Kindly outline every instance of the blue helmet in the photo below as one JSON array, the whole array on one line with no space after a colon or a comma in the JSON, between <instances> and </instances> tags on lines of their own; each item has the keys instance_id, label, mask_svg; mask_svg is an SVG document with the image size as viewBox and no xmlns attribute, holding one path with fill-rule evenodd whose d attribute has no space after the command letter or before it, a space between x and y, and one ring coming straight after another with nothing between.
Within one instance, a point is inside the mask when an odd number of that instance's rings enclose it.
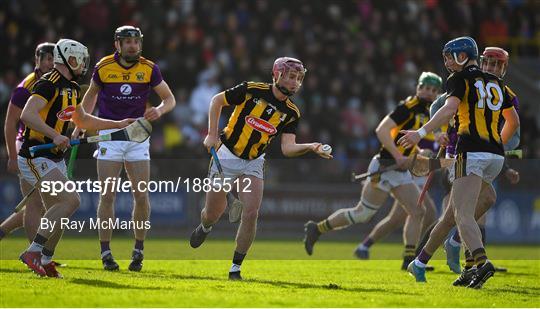
<instances>
[{"instance_id":1,"label":"blue helmet","mask_svg":"<svg viewBox=\"0 0 540 309\"><path fill-rule=\"evenodd\" d=\"M443 49L443 54L448 53L452 55L457 64L461 65L465 64L469 60L477 60L478 56L478 48L476 43L474 39L470 37L464 36L466 37L459 37L449 41L445 45ZM468 59L460 64L457 59L457 55L462 52L467 53Z\"/></svg>"}]
</instances>

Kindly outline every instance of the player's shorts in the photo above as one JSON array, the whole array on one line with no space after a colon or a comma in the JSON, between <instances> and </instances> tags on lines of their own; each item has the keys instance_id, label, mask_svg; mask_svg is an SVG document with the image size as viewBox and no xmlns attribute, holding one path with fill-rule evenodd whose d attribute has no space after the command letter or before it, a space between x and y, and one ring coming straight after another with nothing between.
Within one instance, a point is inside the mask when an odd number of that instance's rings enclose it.
<instances>
[{"instance_id":1,"label":"player's shorts","mask_svg":"<svg viewBox=\"0 0 540 309\"><path fill-rule=\"evenodd\" d=\"M456 161L451 169L449 169L449 178L452 183L457 178L463 177L474 174L482 178L484 182L491 183L496 178L501 171L504 164L504 158L503 156L487 152L469 152L465 153L461 153L456 156Z\"/></svg>"},{"instance_id":2,"label":"player's shorts","mask_svg":"<svg viewBox=\"0 0 540 309\"><path fill-rule=\"evenodd\" d=\"M253 176L257 178L264 179L264 165L265 163L264 154L257 158L252 160L246 160L238 157L228 149L225 145L221 145L217 152L217 156L220 162L223 172L223 177L232 181L243 175ZM211 161L209 171L209 178L213 178L218 173L218 169L212 158Z\"/></svg>"},{"instance_id":3,"label":"player's shorts","mask_svg":"<svg viewBox=\"0 0 540 309\"><path fill-rule=\"evenodd\" d=\"M374 176L368 177L368 180L378 188L386 192L390 192L392 189L402 185L409 184L415 184L413 178L409 171L405 171L391 170ZM368 167L368 172L370 173L375 172L381 168L378 154L372 158L372 159Z\"/></svg>"},{"instance_id":4,"label":"player's shorts","mask_svg":"<svg viewBox=\"0 0 540 309\"><path fill-rule=\"evenodd\" d=\"M66 175L66 165L63 159L57 162L47 158L42 157L38 157L30 159L18 156L18 165L21 176L25 180L33 186L41 179L55 168L58 168L63 175Z\"/></svg>"},{"instance_id":5,"label":"player's shorts","mask_svg":"<svg viewBox=\"0 0 540 309\"><path fill-rule=\"evenodd\" d=\"M143 161L150 160L150 137L147 140L141 143L126 141L114 141L98 142L98 149L94 153L94 159L119 162L129 161L127 162L138 161ZM106 134L117 130L115 129L111 129L107 130L101 130L98 134Z\"/></svg>"}]
</instances>

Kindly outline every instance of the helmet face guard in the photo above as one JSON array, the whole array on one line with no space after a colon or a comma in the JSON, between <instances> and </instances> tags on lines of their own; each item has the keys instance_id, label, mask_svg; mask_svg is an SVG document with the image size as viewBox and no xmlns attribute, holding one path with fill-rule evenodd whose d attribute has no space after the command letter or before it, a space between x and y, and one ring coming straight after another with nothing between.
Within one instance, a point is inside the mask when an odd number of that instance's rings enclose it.
<instances>
[{"instance_id":1,"label":"helmet face guard","mask_svg":"<svg viewBox=\"0 0 540 309\"><path fill-rule=\"evenodd\" d=\"M303 80L307 71L300 60L294 58L288 57L282 57L275 60L272 71L273 81L276 88L286 96L291 96L299 90L303 82Z\"/></svg>"},{"instance_id":2,"label":"helmet face guard","mask_svg":"<svg viewBox=\"0 0 540 309\"><path fill-rule=\"evenodd\" d=\"M508 65L509 57L508 52L501 48L495 47L486 47L480 59L480 65L482 70L489 73L493 74L499 77L499 78L503 78L506 72Z\"/></svg>"},{"instance_id":3,"label":"helmet face guard","mask_svg":"<svg viewBox=\"0 0 540 309\"><path fill-rule=\"evenodd\" d=\"M140 29L132 26L121 26L115 30L114 40L119 42L119 48L118 53L125 61L129 63L133 63L138 61L142 53L143 35ZM122 41L129 38L138 39L140 46L138 52L134 55L124 55L121 50L122 46Z\"/></svg>"}]
</instances>

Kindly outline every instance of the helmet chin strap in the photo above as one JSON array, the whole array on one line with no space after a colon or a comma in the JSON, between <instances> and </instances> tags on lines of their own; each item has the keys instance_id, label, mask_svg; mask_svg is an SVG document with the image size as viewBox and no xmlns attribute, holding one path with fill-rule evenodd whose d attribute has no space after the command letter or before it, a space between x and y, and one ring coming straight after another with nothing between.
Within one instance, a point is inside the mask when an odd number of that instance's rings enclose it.
<instances>
[{"instance_id":1,"label":"helmet chin strap","mask_svg":"<svg viewBox=\"0 0 540 309\"><path fill-rule=\"evenodd\" d=\"M459 62L458 59L457 54L455 53L453 53L453 57L455 62L459 65L464 65L468 63L469 59L468 56L463 62Z\"/></svg>"},{"instance_id":2,"label":"helmet chin strap","mask_svg":"<svg viewBox=\"0 0 540 309\"><path fill-rule=\"evenodd\" d=\"M76 80L79 76L75 74L71 67L71 66L66 59L62 53L59 46L58 45L56 46L60 56L65 65L68 69L71 75L71 80Z\"/></svg>"},{"instance_id":3,"label":"helmet chin strap","mask_svg":"<svg viewBox=\"0 0 540 309\"><path fill-rule=\"evenodd\" d=\"M291 96L295 93L293 93L286 88L282 86L277 83L275 83L276 88L283 94L289 97L290 96Z\"/></svg>"}]
</instances>

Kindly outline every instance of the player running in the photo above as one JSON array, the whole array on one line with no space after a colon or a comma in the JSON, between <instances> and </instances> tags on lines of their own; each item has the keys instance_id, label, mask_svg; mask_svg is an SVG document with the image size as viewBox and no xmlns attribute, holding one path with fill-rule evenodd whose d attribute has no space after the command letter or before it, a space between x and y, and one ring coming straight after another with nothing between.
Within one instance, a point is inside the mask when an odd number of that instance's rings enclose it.
<instances>
[{"instance_id":1,"label":"player running","mask_svg":"<svg viewBox=\"0 0 540 309\"><path fill-rule=\"evenodd\" d=\"M163 80L159 67L153 62L141 56L142 51L143 35L140 29L132 26L122 26L117 28L114 35L115 53L101 59L95 66L91 82L88 90L82 101L82 105L87 112L92 113L98 100L99 117L115 120L128 117L133 118L145 117L148 121L156 121L163 115L171 111L177 103L167 83ZM149 139L142 143L126 141L118 142L100 142L97 150L94 155L97 159L98 180L103 182L108 178L118 178L124 166L131 184L148 183L150 175L150 166ZM133 272L142 270L144 256L143 249L147 230L143 222L148 221L150 216L149 196L147 191L140 192L138 185L133 185L134 208L133 213L135 245L132 254L132 259L128 269ZM110 271L118 270L119 266L113 257L110 246L112 232L110 228L104 229L100 224L99 235L103 268ZM114 205L116 194L113 189L100 195L97 217L100 221L114 220ZM151 90L155 91L162 101L158 107L146 107ZM100 134L107 134L110 130L100 131ZM77 136L80 130L75 130L73 135Z\"/></svg>"},{"instance_id":2,"label":"player running","mask_svg":"<svg viewBox=\"0 0 540 309\"><path fill-rule=\"evenodd\" d=\"M17 161L17 155L21 147L25 128L24 124L20 120L23 108L31 94L32 88L42 75L52 70L53 66L53 50L56 44L47 42L37 45L35 52L35 66L34 71L24 78L13 91L8 107L5 121L4 132L8 157L7 171L11 173L19 175L21 193L25 195L29 193L32 187L23 177L20 177ZM43 212L43 207L39 193L36 192L31 195L27 201L25 209L11 215L0 224L0 239L17 229L24 226L28 240L32 241L36 234L40 218Z\"/></svg>"},{"instance_id":3,"label":"player running","mask_svg":"<svg viewBox=\"0 0 540 309\"><path fill-rule=\"evenodd\" d=\"M479 288L496 272L493 264L489 261L481 239L481 234L475 217L479 196L491 188L491 183L501 170L504 162L504 153L503 144L509 140L519 125L519 118L512 104L506 100L503 82L497 76L481 71L477 63L478 51L476 43L471 37L460 37L448 42L443 49L444 64L451 74L447 81L447 98L445 104L428 123L417 130L403 131L404 135L399 141L400 146L410 148L417 144L423 136L449 122L454 117L458 135L456 151L457 155L453 165L453 178L450 204L439 223L434 227L435 232L439 226L451 224L454 219L462 239L471 253L477 268L472 279L467 286L473 288ZM426 251L429 242L407 269L420 282L425 282L425 265L435 251ZM501 131L500 126L503 116L508 125Z\"/></svg>"},{"instance_id":4,"label":"player running","mask_svg":"<svg viewBox=\"0 0 540 309\"><path fill-rule=\"evenodd\" d=\"M356 207L338 210L326 219L319 222L309 221L305 224L305 235L304 242L306 252L311 255L315 244L320 235L333 230L345 228L353 224L369 222L391 194L404 209L406 213L403 235L405 248L404 253L404 259L413 259L420 235L425 208L416 206L420 191L408 169L411 155L417 150L406 149L397 145L397 141L402 135L398 130L419 128L429 120L429 106L439 93L442 80L438 75L427 71L420 77L416 95L408 98L397 106L395 110L385 117L376 129L376 133L382 145L381 149L378 154L373 157L367 171L374 172L394 163L398 164L399 169L387 171L371 177L364 183L360 200Z\"/></svg>"},{"instance_id":5,"label":"player running","mask_svg":"<svg viewBox=\"0 0 540 309\"><path fill-rule=\"evenodd\" d=\"M355 256L360 259L369 259L369 249L373 244L387 235L397 228L401 227L405 224L407 217L407 213L396 199L388 215L379 222L371 231L364 241L359 244L354 252ZM418 85L416 95L421 98L431 102L436 98L442 87L442 78L432 73L423 72L418 79ZM428 194L425 198L423 206L426 210L422 224L421 235L433 224L437 218L437 214L434 202ZM420 153L430 157L436 150L435 136L431 134L425 137L420 143L420 147L424 150ZM415 255L408 252L404 252L402 266L402 270L406 270L409 263L414 259ZM427 176L419 177L413 176L414 181L420 189L425 185ZM425 86L430 86L438 88L436 93L424 91Z\"/></svg>"},{"instance_id":6,"label":"player running","mask_svg":"<svg viewBox=\"0 0 540 309\"><path fill-rule=\"evenodd\" d=\"M68 39L61 39L56 44L53 57L54 67L52 71L42 76L35 84L30 97L22 112L21 119L26 125L18 158L18 165L22 176L31 186L38 186L45 181L67 181L66 172L66 167L63 157L64 150L70 147L70 138L65 136L70 119L81 128L96 129L123 128L134 120L126 119L119 121L105 120L86 113L79 104L80 96L80 86L74 81L85 75L88 68L89 56L86 46L76 41ZM41 225L28 249L21 254L20 259L32 270L40 276L62 277L57 271L54 263L51 263L55 248L63 233L60 223L62 218L68 218L78 209L80 202L78 194L74 192L63 191L55 195L45 191L40 194L47 210L41 219L49 223L47 228ZM38 152L34 157L29 152L30 147L53 142L58 147L48 152Z\"/></svg>"},{"instance_id":7,"label":"player running","mask_svg":"<svg viewBox=\"0 0 540 309\"><path fill-rule=\"evenodd\" d=\"M209 111L209 132L204 141L204 146L208 149L214 146L223 169L225 181L240 183L238 195L243 205L241 220L236 237L236 246L229 274L229 280L241 280L241 265L255 237L258 213L263 196L265 151L271 140L281 134L281 150L286 157L294 157L313 152L326 159L333 158L330 154L323 152L321 143L296 144L296 132L300 117L300 112L290 98L300 89L306 70L300 60L288 57L282 57L275 60L272 71L273 83L245 82L213 96ZM190 244L194 249L201 245L223 213L227 204L225 191L215 192L211 190L206 195L205 206L201 213L201 223L193 232L190 239ZM218 122L222 107L234 106L234 110L226 126L218 138ZM212 159L209 174L212 180L219 171Z\"/></svg>"},{"instance_id":8,"label":"player running","mask_svg":"<svg viewBox=\"0 0 540 309\"><path fill-rule=\"evenodd\" d=\"M508 66L509 55L504 49L497 47L486 47L480 59L480 66L482 71L493 74L501 79L504 77ZM460 256L461 240L457 229L451 237L444 242L444 247L447 259L447 263L452 271L459 273L461 272L460 261ZM496 202L496 193L494 187L489 192L490 194L479 197L479 203L486 203L486 206L476 206L481 208L489 209ZM519 182L519 173L515 170L509 167L505 161L502 172L511 183L515 184ZM506 151L516 149L520 142L520 128L518 127L516 132L508 142L503 145ZM516 94L512 91L508 85L505 85L506 95L505 99L512 104L519 114L519 102ZM484 215L477 220L482 236L482 241L484 245L486 240L485 227L486 216ZM466 269L470 269L474 265L473 260L469 251L465 251L466 259ZM495 267L497 271L504 271L507 269ZM450 134L458 134L454 129ZM455 149L454 146L449 149Z\"/></svg>"}]
</instances>

